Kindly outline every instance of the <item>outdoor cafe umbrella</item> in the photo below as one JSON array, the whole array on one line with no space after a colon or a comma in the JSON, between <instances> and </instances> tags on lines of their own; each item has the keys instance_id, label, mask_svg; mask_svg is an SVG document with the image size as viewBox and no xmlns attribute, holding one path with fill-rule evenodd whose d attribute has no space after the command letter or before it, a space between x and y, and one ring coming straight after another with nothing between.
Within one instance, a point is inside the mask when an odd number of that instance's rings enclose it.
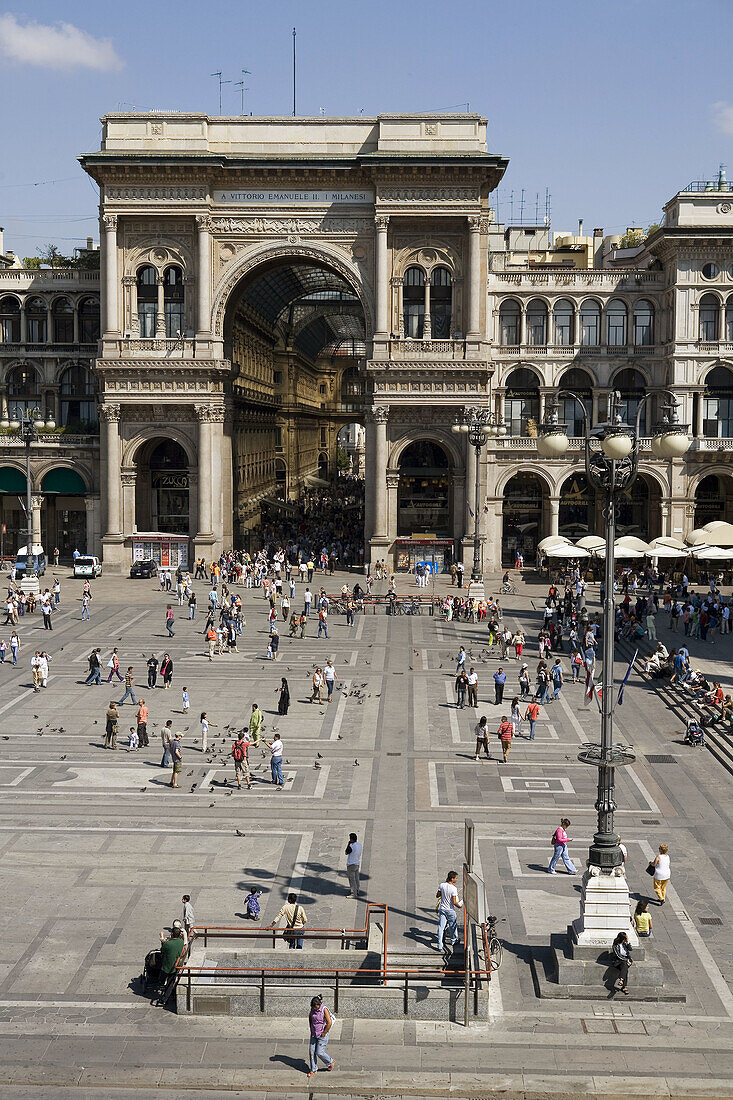
<instances>
[{"instance_id":1,"label":"outdoor cafe umbrella","mask_svg":"<svg viewBox=\"0 0 733 1100\"><path fill-rule=\"evenodd\" d=\"M537 549L545 553L549 547L557 545L571 545L570 540L564 536L556 535L551 535L542 539L538 544Z\"/></svg>"},{"instance_id":2,"label":"outdoor cafe umbrella","mask_svg":"<svg viewBox=\"0 0 733 1100\"><path fill-rule=\"evenodd\" d=\"M596 553L602 550L605 550L605 540L603 537L596 535L586 535L577 542L577 547L590 551L592 553Z\"/></svg>"},{"instance_id":3,"label":"outdoor cafe umbrella","mask_svg":"<svg viewBox=\"0 0 733 1100\"><path fill-rule=\"evenodd\" d=\"M715 546L707 546L703 545L695 548L692 552L692 556L699 560L709 560L713 561L720 560L720 561L733 559L733 548L726 549Z\"/></svg>"},{"instance_id":4,"label":"outdoor cafe umbrella","mask_svg":"<svg viewBox=\"0 0 733 1100\"><path fill-rule=\"evenodd\" d=\"M556 559L577 559L586 558L590 556L587 550L571 544L563 544L559 543L549 547L543 551L546 557Z\"/></svg>"},{"instance_id":5,"label":"outdoor cafe umbrella","mask_svg":"<svg viewBox=\"0 0 733 1100\"><path fill-rule=\"evenodd\" d=\"M666 540L663 538L653 539L650 545L650 549L648 555L651 558L667 558L669 559L683 557L689 554L689 548L673 539Z\"/></svg>"}]
</instances>

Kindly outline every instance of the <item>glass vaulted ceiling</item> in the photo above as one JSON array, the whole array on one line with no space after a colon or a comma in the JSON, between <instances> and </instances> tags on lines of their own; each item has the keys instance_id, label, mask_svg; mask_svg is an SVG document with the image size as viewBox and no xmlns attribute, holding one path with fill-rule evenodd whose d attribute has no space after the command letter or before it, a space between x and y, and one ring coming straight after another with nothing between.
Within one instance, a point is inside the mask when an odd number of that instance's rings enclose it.
<instances>
[{"instance_id":1,"label":"glass vaulted ceiling","mask_svg":"<svg viewBox=\"0 0 733 1100\"><path fill-rule=\"evenodd\" d=\"M244 291L241 299L282 338L312 361L323 353L365 356L365 331L362 307L359 299L345 279L336 272L309 263L291 264L269 270L253 280Z\"/></svg>"}]
</instances>

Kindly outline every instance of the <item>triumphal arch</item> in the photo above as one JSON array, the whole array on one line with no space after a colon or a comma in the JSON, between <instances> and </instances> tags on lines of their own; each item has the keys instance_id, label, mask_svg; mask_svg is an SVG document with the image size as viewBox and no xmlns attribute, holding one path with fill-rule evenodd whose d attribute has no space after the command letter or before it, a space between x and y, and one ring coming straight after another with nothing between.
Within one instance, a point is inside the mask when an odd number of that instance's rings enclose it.
<instances>
[{"instance_id":1,"label":"triumphal arch","mask_svg":"<svg viewBox=\"0 0 733 1100\"><path fill-rule=\"evenodd\" d=\"M197 556L244 544L265 500L287 499L333 474L338 431L352 423L366 428L366 559L409 557L412 537L423 535L440 553L461 554L472 533L473 449L449 430L460 408L489 396L490 374L486 310L489 198L508 162L486 151L486 120L477 115L384 115L369 119L211 117L201 114L153 113L106 115L100 150L80 157L84 168L100 187L101 271L101 341L97 369L102 427L102 540L105 564L122 568L130 560L132 543L167 532Z\"/></svg>"}]
</instances>

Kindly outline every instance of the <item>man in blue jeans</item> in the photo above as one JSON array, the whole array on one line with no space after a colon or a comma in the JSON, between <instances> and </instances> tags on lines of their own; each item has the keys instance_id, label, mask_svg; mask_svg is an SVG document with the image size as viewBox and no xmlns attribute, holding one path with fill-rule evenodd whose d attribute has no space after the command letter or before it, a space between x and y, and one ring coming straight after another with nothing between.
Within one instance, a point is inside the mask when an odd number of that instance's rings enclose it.
<instances>
[{"instance_id":1,"label":"man in blue jeans","mask_svg":"<svg viewBox=\"0 0 733 1100\"><path fill-rule=\"evenodd\" d=\"M564 682L562 670L559 659L557 657L550 671L551 678L553 686L553 691L552 698L556 700L559 696Z\"/></svg>"},{"instance_id":2,"label":"man in blue jeans","mask_svg":"<svg viewBox=\"0 0 733 1100\"><path fill-rule=\"evenodd\" d=\"M272 742L265 740L265 744L271 749L271 769L272 781L281 791L284 785L284 781L282 768L283 746L279 733L275 733Z\"/></svg>"},{"instance_id":3,"label":"man in blue jeans","mask_svg":"<svg viewBox=\"0 0 733 1100\"><path fill-rule=\"evenodd\" d=\"M450 943L451 949L458 940L457 917L456 909L461 908L463 903L459 900L456 882L458 877L457 872L451 870L446 877L445 881L441 883L435 897L439 899L438 950L444 950L443 939L447 928L450 934Z\"/></svg>"}]
</instances>

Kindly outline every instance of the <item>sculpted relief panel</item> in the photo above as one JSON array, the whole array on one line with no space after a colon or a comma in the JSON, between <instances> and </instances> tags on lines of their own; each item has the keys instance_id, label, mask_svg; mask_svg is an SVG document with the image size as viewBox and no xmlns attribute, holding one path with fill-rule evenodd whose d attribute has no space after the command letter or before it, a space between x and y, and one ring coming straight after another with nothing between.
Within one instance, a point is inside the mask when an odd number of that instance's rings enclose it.
<instances>
[{"instance_id":1,"label":"sculpted relief panel","mask_svg":"<svg viewBox=\"0 0 733 1100\"><path fill-rule=\"evenodd\" d=\"M249 217L213 217L213 232L225 235L233 234L251 236L279 236L325 234L330 233L346 235L355 235L361 232L373 231L373 219L367 218L332 217L303 217L299 216L283 217L253 216Z\"/></svg>"}]
</instances>

